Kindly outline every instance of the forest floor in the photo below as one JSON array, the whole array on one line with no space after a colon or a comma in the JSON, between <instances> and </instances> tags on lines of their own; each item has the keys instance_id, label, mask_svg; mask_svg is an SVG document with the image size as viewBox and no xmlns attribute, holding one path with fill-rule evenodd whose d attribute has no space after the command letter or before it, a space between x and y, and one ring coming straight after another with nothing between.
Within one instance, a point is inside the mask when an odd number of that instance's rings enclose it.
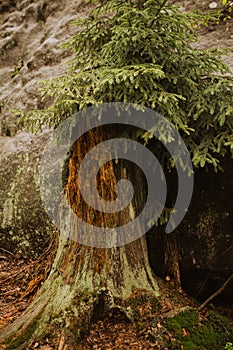
<instances>
[{"instance_id":1,"label":"forest floor","mask_svg":"<svg viewBox=\"0 0 233 350\"><path fill-rule=\"evenodd\" d=\"M69 52L60 49L60 44L72 34L74 30L69 24L71 20L75 19L80 9L79 1L69 1L63 0L56 4L43 8L45 2L35 1L0 1L1 22L0 27L0 77L1 81L0 94L1 99L0 108L1 112L0 119L0 135L13 135L17 130L14 117L9 113L12 108L22 109L27 108L41 107L43 103L40 98L37 89L37 84L40 80L64 74L67 69L65 63L70 56ZM15 320L27 307L34 297L49 270L49 264L42 266L42 259L29 261L19 256L13 256L11 252L0 249L0 329L4 328ZM156 349L155 343L149 339L145 339L145 333L138 334L136 326L113 317L106 320L100 320L92 324L89 335L80 345L79 350L92 349ZM233 19L231 18L216 25L212 25L201 30L201 40L196 46L205 48L214 47L233 47ZM187 10L199 9L203 11L209 11L212 1L179 0L171 1ZM55 345L49 340L45 340L44 343L35 343L31 349L55 349ZM225 60L233 70L233 51ZM222 309L227 316L232 317L233 312L228 308ZM49 249L45 254L51 255ZM186 298L184 293L181 298ZM21 12L22 18L18 18Z\"/></svg>"},{"instance_id":2,"label":"forest floor","mask_svg":"<svg viewBox=\"0 0 233 350\"><path fill-rule=\"evenodd\" d=\"M0 298L0 330L6 327L19 317L32 301L36 297L36 293L48 274L54 257L54 245L51 241L50 245L37 260L30 261L19 256L13 256L12 253L0 248L0 283L1 287ZM120 349L125 350L129 349L138 350L160 349L152 335L154 327L146 324L138 330L138 325L135 323L130 323L124 316L113 313L99 319L91 324L90 332L79 345L78 350L88 350L92 349L101 350L116 350ZM180 290L174 295L174 289L170 282L158 279L159 286L162 291L162 313L169 313L186 305L197 309L199 304ZM53 340L49 339L34 342L32 346L23 350L30 350L34 349L45 350L59 349L59 338L54 338ZM214 307L212 304L210 310L215 310L223 314L233 321L233 309L226 306ZM208 308L206 308L199 313L201 318L205 319L208 315ZM155 327L160 327L158 320ZM167 338L172 337L168 333ZM167 347L162 349L169 350Z\"/></svg>"},{"instance_id":3,"label":"forest floor","mask_svg":"<svg viewBox=\"0 0 233 350\"><path fill-rule=\"evenodd\" d=\"M44 280L49 270L45 268L44 260L49 261L48 266L51 266L53 258L54 247L52 243L40 258L36 260L29 261L19 256L14 256L8 251L1 249L0 256L0 282L1 286L0 299L0 329L4 328L10 324L24 311L34 298L41 284ZM108 350L127 349L141 350L152 349L157 349L157 346L153 339L146 339L145 335L148 334L148 327L142 328L138 333L137 325L129 323L123 316L108 315L108 318L100 318L97 322L93 322L89 333L79 346L79 350L96 349L104 349ZM169 285L169 283L159 281L163 286L163 295L167 297L164 302L164 306L166 310L171 310L174 306L178 308L181 306L180 299L182 303L186 300L186 304L190 305L190 300L184 293L178 294L178 297L173 299L174 305L169 305L169 294L173 292ZM46 350L55 349L58 340L52 341L48 339L41 342L35 342L30 349L35 349ZM191 302L195 307L195 302Z\"/></svg>"}]
</instances>

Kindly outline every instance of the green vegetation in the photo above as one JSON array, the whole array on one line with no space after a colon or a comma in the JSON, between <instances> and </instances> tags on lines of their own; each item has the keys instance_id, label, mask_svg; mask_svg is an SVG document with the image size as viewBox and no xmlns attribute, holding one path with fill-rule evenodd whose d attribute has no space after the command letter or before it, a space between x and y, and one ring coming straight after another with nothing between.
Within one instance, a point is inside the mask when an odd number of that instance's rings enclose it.
<instances>
[{"instance_id":1,"label":"green vegetation","mask_svg":"<svg viewBox=\"0 0 233 350\"><path fill-rule=\"evenodd\" d=\"M166 327L170 333L171 331L173 337L172 341L168 342L169 349L180 349L182 344L184 349L185 350L201 350L224 349L232 349L229 346L230 342L228 342L233 340L233 327L230 323L228 319L222 316L215 312L209 312L209 314L206 318L202 319L199 318L199 314L194 310L190 310L182 313L166 321ZM229 348L224 347L227 342Z\"/></svg>"},{"instance_id":2,"label":"green vegetation","mask_svg":"<svg viewBox=\"0 0 233 350\"><path fill-rule=\"evenodd\" d=\"M221 10L220 11L220 17L225 21L231 18L232 16L233 2L230 0L219 0L221 4L222 5L223 5Z\"/></svg>"},{"instance_id":3,"label":"green vegetation","mask_svg":"<svg viewBox=\"0 0 233 350\"><path fill-rule=\"evenodd\" d=\"M41 87L43 98L53 99L54 103L48 108L44 110L35 110L20 113L25 124L33 131L38 131L45 125L49 127L57 127L59 123L77 111L92 105L115 101L130 102L152 108L170 120L180 132L191 154L192 160L195 167L203 167L208 164L212 164L215 169L219 169L219 158L226 155L229 150L233 151L233 118L232 93L233 80L228 67L221 59L222 55L227 53L227 49L212 49L204 50L194 49L191 44L198 40L198 29L200 25L206 24L210 16L194 13L182 13L179 8L171 5L167 1L143 0L109 0L93 6L88 15L77 19L74 23L77 28L77 33L64 46L73 50L74 54L69 73L62 77L42 82ZM138 134L134 137L143 137L146 141L149 134Z\"/></svg>"},{"instance_id":4,"label":"green vegetation","mask_svg":"<svg viewBox=\"0 0 233 350\"><path fill-rule=\"evenodd\" d=\"M223 5L227 7L229 7L229 9L233 9L232 8L233 5L231 0L220 0L220 1L222 4Z\"/></svg>"}]
</instances>

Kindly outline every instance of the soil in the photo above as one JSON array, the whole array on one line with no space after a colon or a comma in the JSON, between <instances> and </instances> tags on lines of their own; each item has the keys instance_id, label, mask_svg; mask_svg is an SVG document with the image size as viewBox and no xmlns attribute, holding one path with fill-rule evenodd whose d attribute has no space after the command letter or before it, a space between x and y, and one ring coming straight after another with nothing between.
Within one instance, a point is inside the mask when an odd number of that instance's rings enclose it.
<instances>
[{"instance_id":1,"label":"soil","mask_svg":"<svg viewBox=\"0 0 233 350\"><path fill-rule=\"evenodd\" d=\"M13 135L20 130L20 126L16 123L17 119L11 110L16 109L43 108L43 103L38 88L38 82L42 80L63 75L68 69L67 61L71 58L71 52L61 48L61 44L68 39L75 30L71 23L74 19L85 14L87 8L81 1L71 0L50 1L50 2L30 0L2 0L0 4L0 77L1 84L0 89L0 136ZM25 260L1 248L0 253L0 280L1 284L0 301L0 328L4 328L16 319L26 308L35 296L36 292L45 278L50 268L53 255L51 246L38 260L34 261ZM80 350L89 349L155 349L155 341L145 340L145 333L138 334L136 327L125 320L116 319L111 317L106 320L99 320L92 325L90 333L80 346ZM218 25L211 25L201 30L200 35L200 41L195 45L202 48L217 47L233 47L233 19L229 17L226 21L222 19ZM208 11L213 1L207 0L196 1L192 0L179 0L170 2L183 8L184 11L198 9L202 11ZM31 349L55 349L56 342L48 339L41 343L35 343ZM231 69L233 69L233 52L231 51L228 57L224 58ZM45 253L49 257L46 267L42 261ZM165 283L162 288L167 288ZM182 299L186 297L181 294Z\"/></svg>"}]
</instances>

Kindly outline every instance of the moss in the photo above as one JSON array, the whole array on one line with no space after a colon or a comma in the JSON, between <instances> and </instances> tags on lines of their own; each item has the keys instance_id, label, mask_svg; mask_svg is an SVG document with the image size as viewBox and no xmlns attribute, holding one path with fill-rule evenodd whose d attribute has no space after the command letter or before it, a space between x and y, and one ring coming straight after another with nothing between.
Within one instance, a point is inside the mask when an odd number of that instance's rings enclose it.
<instances>
[{"instance_id":1,"label":"moss","mask_svg":"<svg viewBox=\"0 0 233 350\"><path fill-rule=\"evenodd\" d=\"M209 322L211 323L215 330L216 331L222 331L224 326L225 331L233 336L233 327L229 319L215 311L210 311L208 317Z\"/></svg>"},{"instance_id":2,"label":"moss","mask_svg":"<svg viewBox=\"0 0 233 350\"><path fill-rule=\"evenodd\" d=\"M199 320L199 314L194 310L187 310L172 318L167 320L166 325L168 329L174 333L178 339L182 339L182 329L189 329L193 327L198 324Z\"/></svg>"},{"instance_id":3,"label":"moss","mask_svg":"<svg viewBox=\"0 0 233 350\"><path fill-rule=\"evenodd\" d=\"M0 226L1 230L0 237L0 245L4 246L13 253L18 253L27 258L35 259L41 255L43 250L47 246L47 242L50 238L50 235L53 230L52 223L45 214L40 194L39 167L39 156L45 137L34 141L32 136L26 133L10 139L6 147L10 150L9 156L6 161L2 158L0 175L1 179L0 198ZM8 122L3 125L6 134L8 129L13 131L13 126ZM22 64L19 59L18 65Z\"/></svg>"},{"instance_id":4,"label":"moss","mask_svg":"<svg viewBox=\"0 0 233 350\"><path fill-rule=\"evenodd\" d=\"M155 296L145 292L141 292L143 293L139 293L127 299L127 304L134 309L140 307L144 304L148 303L151 305L152 311L153 312L157 312L161 309L161 305L158 299L159 298L153 297Z\"/></svg>"},{"instance_id":5,"label":"moss","mask_svg":"<svg viewBox=\"0 0 233 350\"><path fill-rule=\"evenodd\" d=\"M138 332L144 328L150 327L150 323L157 317L162 307L157 297L154 296L153 293L143 290L138 290L133 294L129 298L125 300L124 304L124 308L129 311L127 316L130 316L131 321L135 323Z\"/></svg>"},{"instance_id":6,"label":"moss","mask_svg":"<svg viewBox=\"0 0 233 350\"><path fill-rule=\"evenodd\" d=\"M184 350L201 350L224 349L225 344L233 339L233 327L228 319L222 316L215 312L209 312L208 316L200 322L199 318L199 314L194 310L190 310L181 313L171 319L169 319L165 322L167 330L172 333L173 341L166 341L166 343L170 349L180 349L182 346Z\"/></svg>"},{"instance_id":7,"label":"moss","mask_svg":"<svg viewBox=\"0 0 233 350\"><path fill-rule=\"evenodd\" d=\"M38 325L38 317L36 317L30 324L28 328L21 333L23 334L19 335L15 334L15 336L12 336L5 341L6 346L6 350L10 350L15 349L26 342L27 340L31 338L36 329ZM16 335L16 339L15 337Z\"/></svg>"},{"instance_id":8,"label":"moss","mask_svg":"<svg viewBox=\"0 0 233 350\"><path fill-rule=\"evenodd\" d=\"M17 42L15 39L13 39L9 40L3 47L2 50L6 50L5 51L9 50L14 47L17 46L18 43Z\"/></svg>"},{"instance_id":9,"label":"moss","mask_svg":"<svg viewBox=\"0 0 233 350\"><path fill-rule=\"evenodd\" d=\"M197 350L197 346L192 340L188 339L186 340L185 338L182 343L183 344L183 348L186 350Z\"/></svg>"},{"instance_id":10,"label":"moss","mask_svg":"<svg viewBox=\"0 0 233 350\"><path fill-rule=\"evenodd\" d=\"M219 343L218 339L219 335L216 333L211 325L203 325L195 329L191 332L191 337L194 343L207 349L216 349L218 348L217 345Z\"/></svg>"}]
</instances>

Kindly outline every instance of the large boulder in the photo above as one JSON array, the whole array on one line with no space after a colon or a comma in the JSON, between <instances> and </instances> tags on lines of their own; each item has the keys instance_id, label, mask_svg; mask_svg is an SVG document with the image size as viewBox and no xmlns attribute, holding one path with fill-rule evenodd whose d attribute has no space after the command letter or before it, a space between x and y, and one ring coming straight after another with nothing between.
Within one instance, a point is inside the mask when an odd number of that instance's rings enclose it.
<instances>
[{"instance_id":1,"label":"large boulder","mask_svg":"<svg viewBox=\"0 0 233 350\"><path fill-rule=\"evenodd\" d=\"M49 136L49 132L45 132L38 136L27 133L22 133L18 134L14 137L0 137L0 246L8 250L13 253L17 253L25 257L36 258L44 248L49 239L52 228L52 225L43 208L39 190L39 166L40 156L43 149Z\"/></svg>"},{"instance_id":2,"label":"large boulder","mask_svg":"<svg viewBox=\"0 0 233 350\"><path fill-rule=\"evenodd\" d=\"M233 179L233 160L225 158L222 162L224 172L215 173L213 172L196 171L195 184L193 199L188 213L179 229L180 235L181 268L183 279L183 283L189 292L201 299L205 299L210 294L218 289L233 272L233 203L232 199ZM224 292L223 296L232 302L233 286L232 282Z\"/></svg>"},{"instance_id":3,"label":"large boulder","mask_svg":"<svg viewBox=\"0 0 233 350\"><path fill-rule=\"evenodd\" d=\"M17 122L17 115L11 111L15 109L24 111L32 109L44 108L46 104L38 90L40 81L46 79L54 78L66 74L68 67L66 63L72 54L72 50L66 50L60 46L73 34L78 30L70 24L85 11L85 4L80 0L67 0L55 1L33 0L2 0L0 3L0 12L1 16L0 27L0 136L6 136L13 135L21 129L21 125Z\"/></svg>"},{"instance_id":4,"label":"large boulder","mask_svg":"<svg viewBox=\"0 0 233 350\"><path fill-rule=\"evenodd\" d=\"M180 265L182 284L183 288L192 295L202 300L220 288L233 271L233 207L232 203L233 175L233 161L229 158L225 158L221 162L224 172L213 173L213 171L195 170L194 190L192 200L188 211L182 222L173 233L166 236L164 227L157 228L156 232L151 232L148 234L149 252L151 263L156 274L166 277L168 273L164 264L165 258L166 240L170 238L177 240L180 258ZM232 303L233 286L231 282L220 297Z\"/></svg>"}]
</instances>

